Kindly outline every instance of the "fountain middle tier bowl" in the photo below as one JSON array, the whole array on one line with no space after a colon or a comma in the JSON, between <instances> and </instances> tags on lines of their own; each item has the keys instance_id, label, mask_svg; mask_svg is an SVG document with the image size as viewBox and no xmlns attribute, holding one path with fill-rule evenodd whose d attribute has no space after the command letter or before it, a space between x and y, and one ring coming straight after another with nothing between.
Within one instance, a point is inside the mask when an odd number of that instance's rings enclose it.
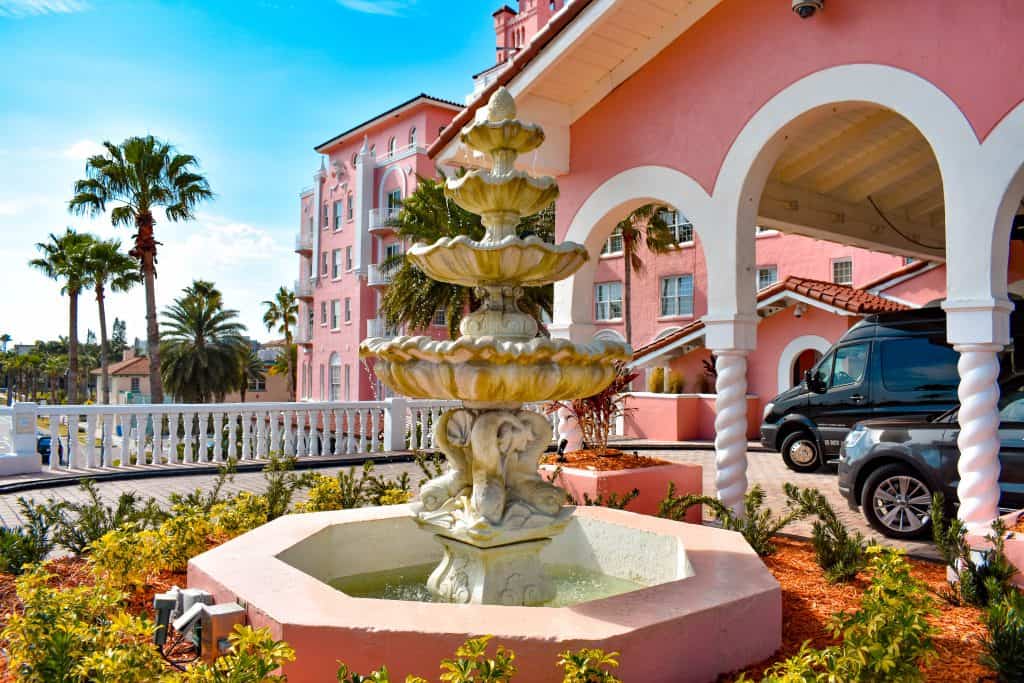
<instances>
[{"instance_id":1,"label":"fountain middle tier bowl","mask_svg":"<svg viewBox=\"0 0 1024 683\"><path fill-rule=\"evenodd\" d=\"M513 150L518 154L524 154L534 150L541 146L545 139L545 135L541 126L512 119L506 119L497 121L481 121L470 125L463 129L460 139L465 144L472 149L487 153L492 153L498 150L506 149Z\"/></svg>"},{"instance_id":2,"label":"fountain middle tier bowl","mask_svg":"<svg viewBox=\"0 0 1024 683\"><path fill-rule=\"evenodd\" d=\"M595 340L585 344L576 344L564 339L535 338L527 341L505 341L490 337L463 337L453 341L440 341L423 336L390 339L370 338L361 343L360 356L377 358L373 368L381 381L397 392L411 397L459 400L477 403L528 403L590 396L601 391L615 378L615 362L630 360L630 346L619 342Z\"/></svg>"},{"instance_id":3,"label":"fountain middle tier bowl","mask_svg":"<svg viewBox=\"0 0 1024 683\"><path fill-rule=\"evenodd\" d=\"M480 215L498 212L512 212L524 217L538 213L557 199L559 191L556 181L550 177L535 178L522 171L513 171L507 174L499 175L483 170L473 170L458 178L450 179L445 186L445 194L465 210Z\"/></svg>"},{"instance_id":4,"label":"fountain middle tier bowl","mask_svg":"<svg viewBox=\"0 0 1024 683\"><path fill-rule=\"evenodd\" d=\"M433 279L468 287L491 284L511 284L531 287L542 286L570 277L588 260L587 248L573 243L550 244L535 236L521 238L510 236L497 242L477 242L465 236L442 238L429 245L414 245L406 257Z\"/></svg>"}]
</instances>

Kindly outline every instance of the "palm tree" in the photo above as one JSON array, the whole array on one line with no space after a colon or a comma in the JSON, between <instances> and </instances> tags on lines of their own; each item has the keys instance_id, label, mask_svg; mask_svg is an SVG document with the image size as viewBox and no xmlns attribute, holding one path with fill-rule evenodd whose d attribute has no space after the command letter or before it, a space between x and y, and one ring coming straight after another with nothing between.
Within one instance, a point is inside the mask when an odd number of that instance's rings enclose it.
<instances>
[{"instance_id":1,"label":"palm tree","mask_svg":"<svg viewBox=\"0 0 1024 683\"><path fill-rule=\"evenodd\" d=\"M11 334L5 333L0 336L0 352L6 353L8 345L12 339Z\"/></svg>"},{"instance_id":2,"label":"palm tree","mask_svg":"<svg viewBox=\"0 0 1024 683\"><path fill-rule=\"evenodd\" d=\"M47 277L62 283L61 292L69 297L69 331L68 344L69 370L71 379L68 386L68 402L74 404L78 402L78 385L77 381L79 365L78 330L78 298L82 290L90 285L86 270L87 254L94 240L91 235L78 233L69 227L63 235L50 234L49 242L37 243L36 248L43 253L42 257L30 261L30 265L44 273Z\"/></svg>"},{"instance_id":3,"label":"palm tree","mask_svg":"<svg viewBox=\"0 0 1024 683\"><path fill-rule=\"evenodd\" d=\"M173 395L188 403L205 403L228 393L238 387L242 359L248 347L243 335L245 327L237 321L237 311L223 308L220 296L196 296L194 286L186 289L184 294L163 312L164 331L161 343L161 371L163 382Z\"/></svg>"},{"instance_id":4,"label":"palm tree","mask_svg":"<svg viewBox=\"0 0 1024 683\"><path fill-rule=\"evenodd\" d=\"M251 348L247 348L242 354L240 365L240 374L239 385L240 399L243 404L246 400L246 395L250 382L259 382L265 380L266 374L266 370L264 362L260 359L256 351Z\"/></svg>"},{"instance_id":5,"label":"palm tree","mask_svg":"<svg viewBox=\"0 0 1024 683\"><path fill-rule=\"evenodd\" d=\"M269 369L269 373L275 376L286 375L292 385L290 395L294 397L294 379L296 375L298 358L298 348L296 344L286 344L280 348L274 363Z\"/></svg>"},{"instance_id":6,"label":"palm tree","mask_svg":"<svg viewBox=\"0 0 1024 683\"><path fill-rule=\"evenodd\" d=\"M109 358L110 352L106 321L105 298L107 286L111 292L126 292L142 280L137 261L120 251L121 245L120 240L95 240L88 253L87 270L95 292L99 313L100 339L100 360L103 389L102 404L110 404Z\"/></svg>"},{"instance_id":7,"label":"palm tree","mask_svg":"<svg viewBox=\"0 0 1024 683\"><path fill-rule=\"evenodd\" d=\"M294 293L283 286L276 293L273 300L266 300L262 302L266 309L263 320L268 332L275 328L284 335L286 348L292 345L292 328L296 327L298 316L298 304ZM296 385L296 367L293 363L289 369L288 380L289 395L294 397Z\"/></svg>"},{"instance_id":8,"label":"palm tree","mask_svg":"<svg viewBox=\"0 0 1024 683\"><path fill-rule=\"evenodd\" d=\"M62 355L55 355L51 354L46 356L43 364L43 371L46 376L50 397L50 403L57 403L57 397L59 380L65 373L67 369L67 358Z\"/></svg>"},{"instance_id":9,"label":"palm tree","mask_svg":"<svg viewBox=\"0 0 1024 683\"><path fill-rule=\"evenodd\" d=\"M631 284L632 274L642 275L646 269L638 248L642 243L651 254L665 254L678 244L670 227L663 217L663 213L669 211L667 207L651 204L646 204L633 211L630 215L618 223L614 229L613 234L621 234L623 243L624 270L623 283L623 313L626 341L631 344Z\"/></svg>"},{"instance_id":10,"label":"palm tree","mask_svg":"<svg viewBox=\"0 0 1024 683\"><path fill-rule=\"evenodd\" d=\"M380 310L389 327L406 326L413 329L430 327L436 311L444 310L450 338L458 336L459 324L465 311L479 303L471 288L433 280L399 254L386 259L381 268L393 278L382 299ZM444 198L445 177L437 181L420 177L416 191L405 200L395 225L398 234L407 241L430 243L440 238L465 235L477 241L483 237L484 229L480 217L465 210ZM554 210L550 209L521 220L518 230L519 237L534 235L551 242L554 236ZM542 312L551 313L553 297L553 286L526 289L519 306L540 321Z\"/></svg>"},{"instance_id":11,"label":"palm tree","mask_svg":"<svg viewBox=\"0 0 1024 683\"><path fill-rule=\"evenodd\" d=\"M160 340L156 306L155 285L158 242L154 233L155 219L154 209L163 206L167 220L174 222L192 219L199 203L212 197L207 180L197 172L198 162L194 156L177 152L174 147L152 136L129 137L119 145L104 141L106 153L92 156L86 162L86 178L76 181L73 196L69 203L69 210L77 214L99 215L106 211L108 204L114 204L110 214L113 225L135 226L135 247L128 253L140 262L145 288L150 387L153 403L163 403L163 392L159 352Z\"/></svg>"}]
</instances>

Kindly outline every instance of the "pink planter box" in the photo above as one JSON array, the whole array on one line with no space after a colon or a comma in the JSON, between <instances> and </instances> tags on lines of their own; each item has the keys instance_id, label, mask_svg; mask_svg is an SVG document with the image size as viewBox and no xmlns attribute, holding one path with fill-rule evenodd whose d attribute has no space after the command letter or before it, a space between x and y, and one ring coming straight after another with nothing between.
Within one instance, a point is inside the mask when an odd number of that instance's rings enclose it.
<instances>
[{"instance_id":1,"label":"pink planter box","mask_svg":"<svg viewBox=\"0 0 1024 683\"><path fill-rule=\"evenodd\" d=\"M1019 571L1012 580L1012 584L1024 589L1024 533L1018 532L1009 532L1005 542L1004 551L1008 559ZM981 550L988 548L991 544L984 538L985 534L968 534L968 541L971 548ZM1008 528L1014 527L1020 520L1024 519L1024 509L1001 516Z\"/></svg>"},{"instance_id":2,"label":"pink planter box","mask_svg":"<svg viewBox=\"0 0 1024 683\"><path fill-rule=\"evenodd\" d=\"M625 435L629 437L662 441L704 441L713 440L715 436L715 394L659 394L635 392L629 395L628 405L629 411L624 418ZM761 418L760 402L756 396L747 396L748 438L754 439L758 437Z\"/></svg>"},{"instance_id":3,"label":"pink planter box","mask_svg":"<svg viewBox=\"0 0 1024 683\"><path fill-rule=\"evenodd\" d=\"M599 496L615 493L622 496L637 488L639 495L629 503L625 510L640 514L657 515L660 504L667 494L670 481L675 483L676 495L698 494L702 493L702 469L700 465L683 463L668 463L660 466L613 471L600 471L563 467L553 483L566 490L582 506L585 494L595 501ZM687 513L685 521L698 524L702 522L701 506L693 506ZM556 469L557 465L541 465L541 476L547 480Z\"/></svg>"}]
</instances>

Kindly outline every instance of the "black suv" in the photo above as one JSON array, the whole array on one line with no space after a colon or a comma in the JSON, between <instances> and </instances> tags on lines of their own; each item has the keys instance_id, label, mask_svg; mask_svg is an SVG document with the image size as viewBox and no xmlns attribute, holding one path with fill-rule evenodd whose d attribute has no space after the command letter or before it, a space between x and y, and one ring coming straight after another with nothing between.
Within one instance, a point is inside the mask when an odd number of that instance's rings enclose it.
<instances>
[{"instance_id":1,"label":"black suv","mask_svg":"<svg viewBox=\"0 0 1024 683\"><path fill-rule=\"evenodd\" d=\"M957 468L959 453L956 441L959 431L956 408L932 420L914 419L894 419L872 420L856 425L846 438L840 456L838 486L854 510L860 506L868 522L884 535L895 538L909 538L922 535L930 529L930 500L933 492L941 492L951 504L956 500L956 490L959 479ZM1000 415L1001 508L1024 509L1024 376L1019 376L1001 384Z\"/></svg>"},{"instance_id":2,"label":"black suv","mask_svg":"<svg viewBox=\"0 0 1024 683\"><path fill-rule=\"evenodd\" d=\"M761 431L761 442L765 447L779 451L790 470L801 472L816 471L823 463L838 456L843 441L853 425L862 420L892 416L915 416L919 421L942 413L957 405L958 375L956 365L959 355L946 343L946 321L944 312L938 308L925 308L906 312L869 316L847 331L843 336L806 375L802 383L776 397L766 406Z\"/></svg>"}]
</instances>

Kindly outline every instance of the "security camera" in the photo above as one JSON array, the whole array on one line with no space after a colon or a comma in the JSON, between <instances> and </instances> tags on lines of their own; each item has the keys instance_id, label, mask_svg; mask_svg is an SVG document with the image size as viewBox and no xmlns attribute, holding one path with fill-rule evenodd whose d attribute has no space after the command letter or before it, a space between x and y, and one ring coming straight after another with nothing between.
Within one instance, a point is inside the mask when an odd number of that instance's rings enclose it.
<instances>
[{"instance_id":1,"label":"security camera","mask_svg":"<svg viewBox=\"0 0 1024 683\"><path fill-rule=\"evenodd\" d=\"M823 8L824 0L792 0L792 9L800 18L804 19L809 18L814 15L816 11Z\"/></svg>"}]
</instances>

